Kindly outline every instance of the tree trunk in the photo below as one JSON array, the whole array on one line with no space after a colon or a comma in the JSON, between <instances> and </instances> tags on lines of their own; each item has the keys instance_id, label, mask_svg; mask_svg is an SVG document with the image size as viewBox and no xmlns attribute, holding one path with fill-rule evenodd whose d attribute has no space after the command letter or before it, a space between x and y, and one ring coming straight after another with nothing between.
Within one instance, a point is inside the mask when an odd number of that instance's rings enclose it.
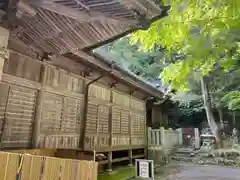
<instances>
[{"instance_id":1,"label":"tree trunk","mask_svg":"<svg viewBox=\"0 0 240 180\"><path fill-rule=\"evenodd\" d=\"M232 120L233 128L234 128L236 123L236 119L235 112L233 112L232 115Z\"/></svg>"},{"instance_id":2,"label":"tree trunk","mask_svg":"<svg viewBox=\"0 0 240 180\"><path fill-rule=\"evenodd\" d=\"M220 121L220 125L223 130L224 128L223 115L222 109L221 108L217 108L219 115Z\"/></svg>"},{"instance_id":3,"label":"tree trunk","mask_svg":"<svg viewBox=\"0 0 240 180\"><path fill-rule=\"evenodd\" d=\"M211 100L209 94L209 90L208 85L204 77L202 77L201 80L201 89L203 97L204 105L206 113L208 123L212 131L212 132L216 139L217 147L222 146L220 132L220 130L216 122L212 112L212 105Z\"/></svg>"}]
</instances>

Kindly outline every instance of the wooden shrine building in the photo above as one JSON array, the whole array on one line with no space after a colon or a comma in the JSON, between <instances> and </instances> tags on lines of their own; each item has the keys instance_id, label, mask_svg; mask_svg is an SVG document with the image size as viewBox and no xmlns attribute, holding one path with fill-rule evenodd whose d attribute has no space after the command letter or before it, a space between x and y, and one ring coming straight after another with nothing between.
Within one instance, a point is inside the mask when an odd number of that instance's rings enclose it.
<instances>
[{"instance_id":1,"label":"wooden shrine building","mask_svg":"<svg viewBox=\"0 0 240 180\"><path fill-rule=\"evenodd\" d=\"M130 74L114 64L106 61L103 58L91 55L91 49L95 48L121 37L138 29L146 28L154 21L166 15L166 11L152 0L31 0L9 0L0 2L0 17L1 21L0 34L0 137L1 149L53 148L93 150L100 152L108 152L108 161L112 163L112 151L123 150L128 150L130 159L132 160L132 149L144 149L146 144L146 101L150 99L163 100L163 94L159 90L140 79Z\"/></svg>"}]
</instances>

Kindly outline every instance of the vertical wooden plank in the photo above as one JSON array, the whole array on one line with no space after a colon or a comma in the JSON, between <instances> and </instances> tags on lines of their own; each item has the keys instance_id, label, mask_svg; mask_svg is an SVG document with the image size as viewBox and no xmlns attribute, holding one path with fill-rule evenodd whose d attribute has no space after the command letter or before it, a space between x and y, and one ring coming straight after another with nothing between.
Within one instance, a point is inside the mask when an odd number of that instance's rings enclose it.
<instances>
[{"instance_id":1,"label":"vertical wooden plank","mask_svg":"<svg viewBox=\"0 0 240 180\"><path fill-rule=\"evenodd\" d=\"M113 145L113 113L112 115L113 111L113 103L112 105L113 101L113 90L111 87L110 92L110 100L109 115L108 119L109 125L109 147L111 148Z\"/></svg>"},{"instance_id":2,"label":"vertical wooden plank","mask_svg":"<svg viewBox=\"0 0 240 180\"><path fill-rule=\"evenodd\" d=\"M59 158L53 158L47 157L45 162L45 166L43 176L43 180L59 180L60 178L61 161L61 159Z\"/></svg>"},{"instance_id":3,"label":"vertical wooden plank","mask_svg":"<svg viewBox=\"0 0 240 180\"><path fill-rule=\"evenodd\" d=\"M90 180L97 180L98 176L98 163L94 162L92 162L91 165L92 171L93 169L92 175L92 179Z\"/></svg>"},{"instance_id":4,"label":"vertical wooden plank","mask_svg":"<svg viewBox=\"0 0 240 180\"><path fill-rule=\"evenodd\" d=\"M88 162L86 161L82 161L78 164L81 166L79 166L81 170L79 176L80 174L79 178L80 176L79 180L86 180L87 178L88 166Z\"/></svg>"},{"instance_id":5,"label":"vertical wooden plank","mask_svg":"<svg viewBox=\"0 0 240 180\"><path fill-rule=\"evenodd\" d=\"M33 156L27 155L23 155L22 159L23 158L22 172L21 179L22 180L29 180L30 178L31 167L32 159Z\"/></svg>"},{"instance_id":6,"label":"vertical wooden plank","mask_svg":"<svg viewBox=\"0 0 240 180\"><path fill-rule=\"evenodd\" d=\"M129 126L129 142L130 140L129 144L131 148L132 147L132 128L131 123L132 125L131 120L131 111L128 112L129 116L128 114L128 118L129 124L128 122ZM132 160L133 158L132 149L130 149L128 153L129 157L129 166L132 166ZM130 98L130 102L132 98L132 97L131 95ZM131 109L130 107L129 109Z\"/></svg>"},{"instance_id":7,"label":"vertical wooden plank","mask_svg":"<svg viewBox=\"0 0 240 180\"><path fill-rule=\"evenodd\" d=\"M156 145L159 146L160 144L160 131L158 130L156 130Z\"/></svg>"},{"instance_id":8,"label":"vertical wooden plank","mask_svg":"<svg viewBox=\"0 0 240 180\"><path fill-rule=\"evenodd\" d=\"M1 84L0 82L0 149L2 149L2 148L4 144L3 145L4 135L4 130L6 122L6 113L8 101L9 100L10 86L6 84Z\"/></svg>"},{"instance_id":9,"label":"vertical wooden plank","mask_svg":"<svg viewBox=\"0 0 240 180\"><path fill-rule=\"evenodd\" d=\"M16 180L18 168L19 166L19 154L8 153L8 157L7 168L6 175L4 180Z\"/></svg>"},{"instance_id":10,"label":"vertical wooden plank","mask_svg":"<svg viewBox=\"0 0 240 180\"><path fill-rule=\"evenodd\" d=\"M7 169L8 155L8 154L4 152L0 152L0 176L2 180L3 180L7 179L5 178Z\"/></svg>"},{"instance_id":11,"label":"vertical wooden plank","mask_svg":"<svg viewBox=\"0 0 240 180\"><path fill-rule=\"evenodd\" d=\"M151 130L151 127L148 127L148 145L151 146L152 144Z\"/></svg>"},{"instance_id":12,"label":"vertical wooden plank","mask_svg":"<svg viewBox=\"0 0 240 180\"><path fill-rule=\"evenodd\" d=\"M62 173L61 180L75 180L74 178L75 174L76 162L74 160L70 160L66 159L67 160L62 160Z\"/></svg>"},{"instance_id":13,"label":"vertical wooden plank","mask_svg":"<svg viewBox=\"0 0 240 180\"><path fill-rule=\"evenodd\" d=\"M39 156L32 156L31 167L30 176L29 180L40 180L42 171L42 167L44 164L44 158Z\"/></svg>"},{"instance_id":14,"label":"vertical wooden plank","mask_svg":"<svg viewBox=\"0 0 240 180\"><path fill-rule=\"evenodd\" d=\"M156 143L156 134L155 130L152 130L152 134L153 132L152 137L152 142L155 147Z\"/></svg>"}]
</instances>

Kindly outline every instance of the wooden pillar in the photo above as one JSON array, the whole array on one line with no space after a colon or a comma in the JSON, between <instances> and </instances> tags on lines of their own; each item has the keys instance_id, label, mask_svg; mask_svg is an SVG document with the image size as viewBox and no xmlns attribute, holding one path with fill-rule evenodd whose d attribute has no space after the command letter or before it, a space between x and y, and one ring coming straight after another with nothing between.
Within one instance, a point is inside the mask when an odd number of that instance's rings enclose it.
<instances>
[{"instance_id":1,"label":"wooden pillar","mask_svg":"<svg viewBox=\"0 0 240 180\"><path fill-rule=\"evenodd\" d=\"M37 96L36 101L35 120L34 122L32 138L32 148L39 148L40 134L40 129L42 116L43 102L44 94L43 85L45 81L46 77L46 68L44 64L41 64L40 76L39 81L41 85L40 90L39 88Z\"/></svg>"},{"instance_id":2,"label":"wooden pillar","mask_svg":"<svg viewBox=\"0 0 240 180\"><path fill-rule=\"evenodd\" d=\"M113 130L112 125L113 127L112 120L112 116L113 100L113 89L111 86L110 93L110 100L109 115L108 119L109 127L109 148L111 149L113 146ZM108 168L107 170L109 173L112 172L112 152L108 152Z\"/></svg>"},{"instance_id":3,"label":"wooden pillar","mask_svg":"<svg viewBox=\"0 0 240 180\"><path fill-rule=\"evenodd\" d=\"M112 151L110 152L108 152L108 167L107 172L111 173L112 171Z\"/></svg>"},{"instance_id":4,"label":"wooden pillar","mask_svg":"<svg viewBox=\"0 0 240 180\"><path fill-rule=\"evenodd\" d=\"M130 143L130 148L132 148L132 129L131 124L132 126L131 119L131 108L128 109L130 109L128 118L129 124L129 133L130 137L128 138L130 138L129 145ZM128 153L129 159L129 166L132 166L132 161L133 157L132 153L132 149L129 149ZM130 102L129 106L131 106L132 95L131 97L130 95Z\"/></svg>"},{"instance_id":5,"label":"wooden pillar","mask_svg":"<svg viewBox=\"0 0 240 180\"><path fill-rule=\"evenodd\" d=\"M110 92L110 101L109 114L108 118L109 128L109 148L112 148L113 144L113 130L111 129L113 129L112 125L113 127L112 119L112 115L113 101L113 90L111 87Z\"/></svg>"},{"instance_id":6,"label":"wooden pillar","mask_svg":"<svg viewBox=\"0 0 240 180\"><path fill-rule=\"evenodd\" d=\"M0 27L0 80L1 82L3 70L5 59L8 59L9 55L9 53L7 49L9 36L9 30L2 27Z\"/></svg>"}]
</instances>

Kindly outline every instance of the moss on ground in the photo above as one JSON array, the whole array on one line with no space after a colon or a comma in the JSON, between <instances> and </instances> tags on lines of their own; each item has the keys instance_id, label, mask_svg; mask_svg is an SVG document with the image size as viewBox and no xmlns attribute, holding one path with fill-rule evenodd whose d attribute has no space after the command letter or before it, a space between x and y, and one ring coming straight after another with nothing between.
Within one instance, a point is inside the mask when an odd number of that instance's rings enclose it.
<instances>
[{"instance_id":1,"label":"moss on ground","mask_svg":"<svg viewBox=\"0 0 240 180\"><path fill-rule=\"evenodd\" d=\"M123 180L129 177L131 177L135 175L135 168L133 167L130 167L126 168L122 168L114 170L112 174L110 175L100 175L98 179L99 180Z\"/></svg>"}]
</instances>

